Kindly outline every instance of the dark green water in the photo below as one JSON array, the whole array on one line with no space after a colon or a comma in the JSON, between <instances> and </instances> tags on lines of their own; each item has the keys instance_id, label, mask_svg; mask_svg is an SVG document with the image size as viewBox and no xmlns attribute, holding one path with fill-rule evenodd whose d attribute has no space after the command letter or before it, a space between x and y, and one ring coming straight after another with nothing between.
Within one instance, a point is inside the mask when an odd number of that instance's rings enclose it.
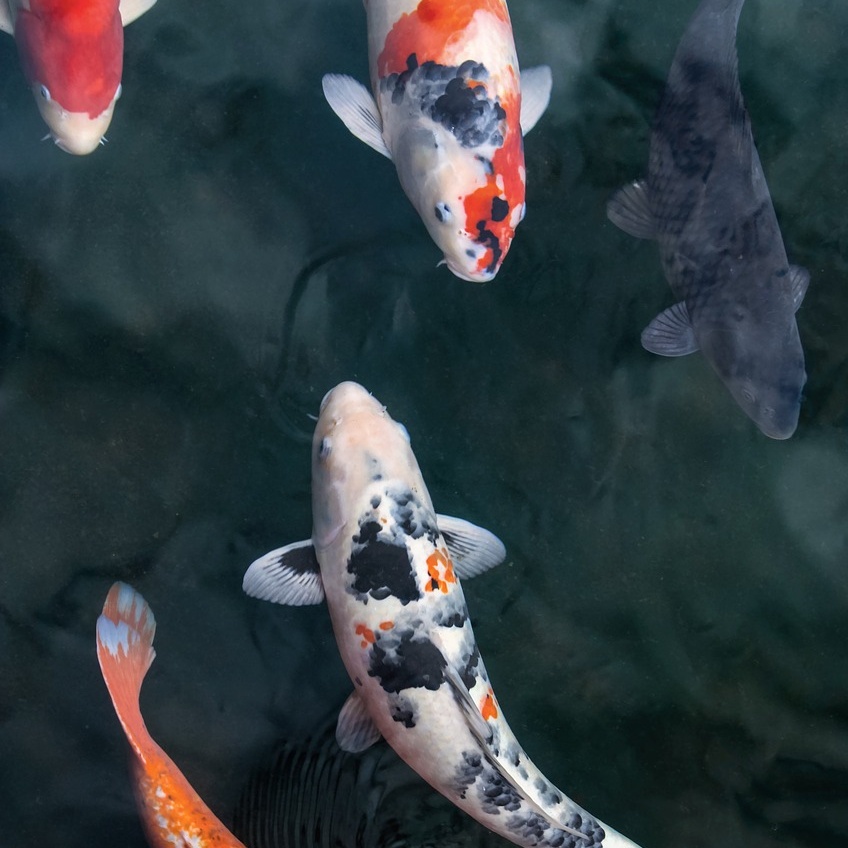
<instances>
[{"instance_id":1,"label":"dark green water","mask_svg":"<svg viewBox=\"0 0 848 848\"><path fill-rule=\"evenodd\" d=\"M241 788L277 742L303 739L325 726L350 692L324 610L275 608L243 597L241 575L257 554L310 534L308 418L328 389L344 378L362 382L407 426L438 511L464 516L500 534L508 549L507 564L465 586L476 633L505 714L527 750L557 785L645 848L848 845L848 14L843 0L748 0L738 32L742 87L791 260L809 268L813 279L798 318L809 376L798 432L789 442L768 441L742 414L701 357L664 361L641 350L638 333L671 300L654 245L629 238L606 221L604 203L615 187L645 172L649 125L673 52L695 2L513 0L512 15L522 64L550 63L554 74L553 103L526 143L529 212L497 281L482 288L452 278L399 187L393 166L350 136L322 100L319 77L330 70L367 78L364 13L356 0L163 1L127 30L124 90L105 149L79 160L37 141L44 132L8 37L0 48L0 845L142 847L121 735L94 654L94 623L114 579L138 587L156 612L158 656L141 696L148 727L212 807L228 822ZM455 844L480 845L482 828L462 818Z\"/></svg>"}]
</instances>

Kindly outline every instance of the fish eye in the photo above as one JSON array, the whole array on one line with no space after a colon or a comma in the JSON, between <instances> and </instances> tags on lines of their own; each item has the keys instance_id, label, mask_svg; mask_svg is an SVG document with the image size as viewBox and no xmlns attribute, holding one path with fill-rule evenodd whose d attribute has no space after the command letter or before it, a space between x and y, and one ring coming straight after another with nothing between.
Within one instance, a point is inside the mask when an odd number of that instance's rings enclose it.
<instances>
[{"instance_id":1,"label":"fish eye","mask_svg":"<svg viewBox=\"0 0 848 848\"><path fill-rule=\"evenodd\" d=\"M331 442L329 438L325 437L322 440L319 446L318 455L321 460L326 459L329 455L331 451Z\"/></svg>"},{"instance_id":2,"label":"fish eye","mask_svg":"<svg viewBox=\"0 0 848 848\"><path fill-rule=\"evenodd\" d=\"M403 424L399 422L395 422L401 434L407 443L411 443L410 435L407 429Z\"/></svg>"},{"instance_id":3,"label":"fish eye","mask_svg":"<svg viewBox=\"0 0 848 848\"><path fill-rule=\"evenodd\" d=\"M754 393L750 389L746 388L742 388L741 392L745 400L749 403L753 405L756 401L756 397Z\"/></svg>"},{"instance_id":4,"label":"fish eye","mask_svg":"<svg viewBox=\"0 0 848 848\"><path fill-rule=\"evenodd\" d=\"M40 87L40 92L41 96L45 101L50 102L52 98L51 97L49 90L43 83Z\"/></svg>"},{"instance_id":5,"label":"fish eye","mask_svg":"<svg viewBox=\"0 0 848 848\"><path fill-rule=\"evenodd\" d=\"M435 206L434 210L435 216L440 222L447 222L451 220L452 216L451 210L447 203L443 202L439 202Z\"/></svg>"}]
</instances>

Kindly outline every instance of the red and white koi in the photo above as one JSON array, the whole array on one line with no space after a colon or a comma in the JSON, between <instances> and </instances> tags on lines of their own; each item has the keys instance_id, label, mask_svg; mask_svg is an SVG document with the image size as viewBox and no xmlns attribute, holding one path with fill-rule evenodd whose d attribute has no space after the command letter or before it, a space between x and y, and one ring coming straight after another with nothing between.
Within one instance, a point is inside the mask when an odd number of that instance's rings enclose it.
<instances>
[{"instance_id":1,"label":"red and white koi","mask_svg":"<svg viewBox=\"0 0 848 848\"><path fill-rule=\"evenodd\" d=\"M57 146L68 153L83 155L91 152L102 143L120 93L123 59L123 27L147 11L157 0L0 0L0 29L14 35L25 75L35 97L39 109Z\"/></svg>"},{"instance_id":2,"label":"red and white koi","mask_svg":"<svg viewBox=\"0 0 848 848\"><path fill-rule=\"evenodd\" d=\"M400 757L449 800L489 828L517 845L574 848L633 848L634 843L597 820L551 784L525 754L505 720L476 643L460 582L498 565L506 557L502 543L489 532L460 519L436 515L404 427L391 419L384 407L361 386L347 382L335 387L323 400L314 435L312 465L313 539L275 550L253 563L244 576L244 589L249 595L284 604L312 604L326 599L339 649L355 689L339 715L336 735L342 749L361 751L383 736Z\"/></svg>"},{"instance_id":3,"label":"red and white koi","mask_svg":"<svg viewBox=\"0 0 848 848\"><path fill-rule=\"evenodd\" d=\"M523 136L534 126L550 102L551 70L544 65L520 73L506 0L365 0L373 97L364 86L348 76L329 74L323 77L323 90L330 106L355 136L394 161L402 186L440 250L449 269L460 278L477 282L491 281L502 264L525 211L525 173Z\"/></svg>"},{"instance_id":4,"label":"red and white koi","mask_svg":"<svg viewBox=\"0 0 848 848\"><path fill-rule=\"evenodd\" d=\"M141 595L125 583L115 583L109 592L96 628L97 653L102 673L116 712L130 744L137 805L149 843L154 848L172 848L176 846L199 848L243 848L244 844L234 837L204 803L174 763L149 735L140 712L139 695L141 684L155 656L152 644L155 628L153 613Z\"/></svg>"}]
</instances>

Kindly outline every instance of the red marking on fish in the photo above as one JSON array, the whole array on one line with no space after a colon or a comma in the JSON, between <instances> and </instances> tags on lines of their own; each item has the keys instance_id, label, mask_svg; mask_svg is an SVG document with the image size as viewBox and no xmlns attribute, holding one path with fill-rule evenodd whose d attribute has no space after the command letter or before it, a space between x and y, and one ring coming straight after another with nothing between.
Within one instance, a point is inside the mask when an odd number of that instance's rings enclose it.
<instances>
[{"instance_id":1,"label":"red marking on fish","mask_svg":"<svg viewBox=\"0 0 848 848\"><path fill-rule=\"evenodd\" d=\"M425 591L434 591L437 589L446 594L449 590L449 584L456 584L456 579L452 564L447 551L440 549L435 551L427 558L426 562L428 569L429 581L425 587Z\"/></svg>"},{"instance_id":2,"label":"red marking on fish","mask_svg":"<svg viewBox=\"0 0 848 848\"><path fill-rule=\"evenodd\" d=\"M440 62L448 46L463 39L463 32L469 25L475 13L479 11L488 12L509 24L509 14L504 0L421 0L414 12L401 15L387 36L383 49L377 60L377 70L380 77L403 72L406 68L407 59L412 53L416 54L420 65L428 61Z\"/></svg>"},{"instance_id":3,"label":"red marking on fish","mask_svg":"<svg viewBox=\"0 0 848 848\"><path fill-rule=\"evenodd\" d=\"M15 25L15 36L25 75L30 83L42 83L49 91L50 98L68 112L88 114L90 118L96 118L106 111L112 102L121 79L123 58L123 30L118 0L31 0L30 9L20 8Z\"/></svg>"},{"instance_id":4,"label":"red marking on fish","mask_svg":"<svg viewBox=\"0 0 848 848\"><path fill-rule=\"evenodd\" d=\"M489 692L485 695L481 708L482 717L486 720L493 719L497 719L499 715L494 696L493 690L490 688Z\"/></svg>"},{"instance_id":5,"label":"red marking on fish","mask_svg":"<svg viewBox=\"0 0 848 848\"><path fill-rule=\"evenodd\" d=\"M152 612L142 597L128 586L117 582L109 592L97 625L97 654L104 680L132 751L132 768L137 805L150 845L154 848L171 848L175 845L191 845L197 848L245 848L204 803L172 760L149 735L140 712L139 695L142 682L155 656L152 646L155 624Z\"/></svg>"},{"instance_id":6,"label":"red marking on fish","mask_svg":"<svg viewBox=\"0 0 848 848\"><path fill-rule=\"evenodd\" d=\"M358 624L355 629L355 634L362 637L361 646L362 648L366 648L370 645L374 644L376 640L376 637L373 631L364 624Z\"/></svg>"}]
</instances>

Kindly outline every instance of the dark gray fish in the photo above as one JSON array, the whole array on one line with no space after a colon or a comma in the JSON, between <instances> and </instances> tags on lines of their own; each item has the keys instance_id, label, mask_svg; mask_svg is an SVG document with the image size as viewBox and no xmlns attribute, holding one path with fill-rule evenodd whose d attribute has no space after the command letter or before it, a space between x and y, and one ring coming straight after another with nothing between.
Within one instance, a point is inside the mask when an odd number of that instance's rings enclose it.
<instances>
[{"instance_id":1,"label":"dark gray fish","mask_svg":"<svg viewBox=\"0 0 848 848\"><path fill-rule=\"evenodd\" d=\"M647 179L625 186L610 199L607 210L610 220L630 235L658 240L662 265L677 302L656 317L641 334L645 349L664 356L681 356L700 349L726 385L735 400L766 436L778 439L790 438L797 426L802 389L806 381L804 358L795 318L810 279L807 270L789 264L740 90L735 42L737 25L744 0L702 0L678 46L653 128Z\"/></svg>"},{"instance_id":2,"label":"dark gray fish","mask_svg":"<svg viewBox=\"0 0 848 848\"><path fill-rule=\"evenodd\" d=\"M233 829L252 848L424 848L429 845L444 848L494 848L503 842L488 831L474 826L455 806L437 794L385 745L377 745L358 755L342 752L336 741L333 727L328 727L311 742L283 744L268 762L251 776L235 812Z\"/></svg>"}]
</instances>

